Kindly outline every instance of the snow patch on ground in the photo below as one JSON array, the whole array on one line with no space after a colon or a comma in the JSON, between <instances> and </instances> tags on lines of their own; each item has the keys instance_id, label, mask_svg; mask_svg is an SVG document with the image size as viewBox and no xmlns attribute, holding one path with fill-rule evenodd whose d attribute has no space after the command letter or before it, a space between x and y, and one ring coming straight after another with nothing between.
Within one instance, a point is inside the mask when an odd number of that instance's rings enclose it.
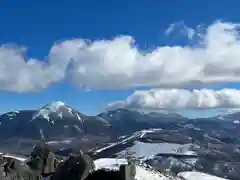
<instances>
[{"instance_id":1,"label":"snow patch on ground","mask_svg":"<svg viewBox=\"0 0 240 180\"><path fill-rule=\"evenodd\" d=\"M160 153L162 154L166 154L185 155L195 155L197 154L193 151L189 150L191 146L191 144L184 144L184 145L172 143L146 143L138 141L135 141L133 146L125 150L118 153L116 154L124 156L127 153L133 154L134 156L143 160L145 160L151 157L153 157Z\"/></svg>"},{"instance_id":2,"label":"snow patch on ground","mask_svg":"<svg viewBox=\"0 0 240 180\"><path fill-rule=\"evenodd\" d=\"M76 115L78 119L78 120L82 121L81 117L76 113Z\"/></svg>"},{"instance_id":3,"label":"snow patch on ground","mask_svg":"<svg viewBox=\"0 0 240 180\"><path fill-rule=\"evenodd\" d=\"M113 143L110 145L100 149L96 150L94 154L96 154L108 149L120 144L125 144L130 141L136 138L142 138L148 133L159 131L163 130L161 129L147 129L149 130L144 130L135 132L132 136L128 137L129 138L121 139L123 140L116 143Z\"/></svg>"},{"instance_id":4,"label":"snow patch on ground","mask_svg":"<svg viewBox=\"0 0 240 180\"><path fill-rule=\"evenodd\" d=\"M62 144L71 144L73 140L74 142L75 138L69 138L69 139L58 141L49 141L45 143L55 145Z\"/></svg>"},{"instance_id":5,"label":"snow patch on ground","mask_svg":"<svg viewBox=\"0 0 240 180\"><path fill-rule=\"evenodd\" d=\"M186 158L182 159L182 162L193 167L194 166L195 166L197 162L197 158Z\"/></svg>"},{"instance_id":6,"label":"snow patch on ground","mask_svg":"<svg viewBox=\"0 0 240 180\"><path fill-rule=\"evenodd\" d=\"M180 178L167 176L163 175L163 174L152 171L150 171L139 166L136 166L136 180L180 180Z\"/></svg>"},{"instance_id":7,"label":"snow patch on ground","mask_svg":"<svg viewBox=\"0 0 240 180\"><path fill-rule=\"evenodd\" d=\"M184 172L178 173L178 176L184 178L186 180L229 180L227 179L218 177L207 174L200 172L195 172L187 171L189 172Z\"/></svg>"},{"instance_id":8,"label":"snow patch on ground","mask_svg":"<svg viewBox=\"0 0 240 180\"><path fill-rule=\"evenodd\" d=\"M10 112L6 114L7 116L12 117L16 116L19 112L15 111L14 112Z\"/></svg>"},{"instance_id":9,"label":"snow patch on ground","mask_svg":"<svg viewBox=\"0 0 240 180\"><path fill-rule=\"evenodd\" d=\"M218 177L203 173L199 172L182 172L180 173L176 176L171 176L164 173L163 175L162 173L152 170L148 169L142 166L137 165L136 168L136 180L226 180L228 179ZM124 159L103 158L94 161L96 169L96 170L100 169L119 170L121 164L127 164L127 160L125 159Z\"/></svg>"},{"instance_id":10,"label":"snow patch on ground","mask_svg":"<svg viewBox=\"0 0 240 180\"><path fill-rule=\"evenodd\" d=\"M102 158L104 159L99 159L94 161L95 165L95 168L96 170L101 169L118 170L119 170L120 166L120 165L125 164L127 164L127 160L125 159L120 159L106 158Z\"/></svg>"},{"instance_id":11,"label":"snow patch on ground","mask_svg":"<svg viewBox=\"0 0 240 180\"><path fill-rule=\"evenodd\" d=\"M163 130L159 128L158 129L154 129L142 130L141 133L140 138L142 138L148 133L157 132Z\"/></svg>"},{"instance_id":12,"label":"snow patch on ground","mask_svg":"<svg viewBox=\"0 0 240 180\"><path fill-rule=\"evenodd\" d=\"M148 170L143 167L139 166L136 166L136 180L180 180L180 178L167 176L157 172ZM96 169L96 170L101 169L118 170L119 170L121 164L127 164L127 160L125 159L118 159L106 158L102 158L104 159L99 159L94 161Z\"/></svg>"},{"instance_id":13,"label":"snow patch on ground","mask_svg":"<svg viewBox=\"0 0 240 180\"><path fill-rule=\"evenodd\" d=\"M233 123L236 124L240 124L240 121L238 120L234 120Z\"/></svg>"}]
</instances>

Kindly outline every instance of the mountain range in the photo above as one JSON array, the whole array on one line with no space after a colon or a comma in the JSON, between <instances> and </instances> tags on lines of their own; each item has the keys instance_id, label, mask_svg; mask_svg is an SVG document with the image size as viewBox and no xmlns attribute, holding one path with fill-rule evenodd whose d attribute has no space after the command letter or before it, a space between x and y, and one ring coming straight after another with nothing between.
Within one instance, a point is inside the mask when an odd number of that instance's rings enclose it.
<instances>
[{"instance_id":1,"label":"mountain range","mask_svg":"<svg viewBox=\"0 0 240 180\"><path fill-rule=\"evenodd\" d=\"M61 102L54 102L36 110L25 110L5 113L0 116L0 148L1 152L8 152L25 155L31 150L33 144L42 139L44 139L55 151L61 155L67 155L74 148L80 148L89 152L94 159L105 158L122 158L128 155L133 156L143 163L149 164L161 171L177 174L183 171L198 171L234 180L240 179L240 125L239 121L240 113L238 112L210 118L192 119L187 118L175 113L165 111L153 113L148 113L130 109L118 109L105 111L95 116L88 116L81 113L77 110Z\"/></svg>"},{"instance_id":2,"label":"mountain range","mask_svg":"<svg viewBox=\"0 0 240 180\"><path fill-rule=\"evenodd\" d=\"M95 116L88 116L69 106L61 102L54 102L44 106L36 110L25 110L9 112L0 115L0 141L18 138L23 139L31 139L35 140L44 139L51 141L65 140L70 138L81 137L85 135L117 136L123 134L130 134L138 130L155 127L163 123L167 123L170 121L175 121L179 119L183 119L180 115L172 113L173 114L161 113L145 113L133 110L125 109L118 109L109 111L105 111Z\"/></svg>"}]
</instances>

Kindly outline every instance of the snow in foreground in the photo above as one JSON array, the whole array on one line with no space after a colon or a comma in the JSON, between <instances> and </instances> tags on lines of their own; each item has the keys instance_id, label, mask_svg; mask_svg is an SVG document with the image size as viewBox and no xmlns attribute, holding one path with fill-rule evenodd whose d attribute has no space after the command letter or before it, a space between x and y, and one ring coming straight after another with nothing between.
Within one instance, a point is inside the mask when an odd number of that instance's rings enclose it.
<instances>
[{"instance_id":1,"label":"snow in foreground","mask_svg":"<svg viewBox=\"0 0 240 180\"><path fill-rule=\"evenodd\" d=\"M144 167L137 166L136 169L136 180L180 180L180 178L176 177L172 177L161 174L153 171L149 171L149 170L142 168Z\"/></svg>"},{"instance_id":2,"label":"snow in foreground","mask_svg":"<svg viewBox=\"0 0 240 180\"><path fill-rule=\"evenodd\" d=\"M218 177L203 173L199 172L194 172L188 171L190 172L182 172L177 175L181 177L182 177L187 180L226 180L228 179Z\"/></svg>"},{"instance_id":3,"label":"snow in foreground","mask_svg":"<svg viewBox=\"0 0 240 180\"><path fill-rule=\"evenodd\" d=\"M119 170L120 166L120 165L125 164L127 164L127 160L125 159L121 159L105 158L101 158L103 159L99 159L94 161L95 165L95 168L96 170L101 169Z\"/></svg>"},{"instance_id":4,"label":"snow in foreground","mask_svg":"<svg viewBox=\"0 0 240 180\"><path fill-rule=\"evenodd\" d=\"M147 170L142 167L138 166L136 168L136 180L177 180L181 178L178 178L168 177L162 174L157 172ZM104 169L117 170L119 169L121 164L127 164L127 163L126 159L117 159L105 158L103 159L99 159L94 161L96 169Z\"/></svg>"},{"instance_id":5,"label":"snow in foreground","mask_svg":"<svg viewBox=\"0 0 240 180\"><path fill-rule=\"evenodd\" d=\"M137 166L136 169L136 180L182 180L183 177L186 180L226 180L228 179L221 178L207 174L199 172L182 172L178 174L178 177L175 177L164 174L162 174L159 172L154 171L141 166ZM94 161L96 169L96 170L101 169L119 170L121 164L127 164L127 160L125 159L124 159L103 158ZM4 154L0 152L0 155L2 155L6 157L10 157L16 159L20 161L25 161L26 159L26 157L22 157L17 155L8 154Z\"/></svg>"},{"instance_id":6,"label":"snow in foreground","mask_svg":"<svg viewBox=\"0 0 240 180\"><path fill-rule=\"evenodd\" d=\"M182 172L178 174L179 175L174 177L164 174L159 173L161 172L152 171L154 170L147 169L141 166L137 166L136 169L136 180L178 180L182 179L187 180L226 180L228 179L221 178L207 174L198 172ZM118 170L121 164L125 164L127 163L126 159L117 159L107 158L103 158L94 161L97 170L98 169L105 169Z\"/></svg>"}]
</instances>

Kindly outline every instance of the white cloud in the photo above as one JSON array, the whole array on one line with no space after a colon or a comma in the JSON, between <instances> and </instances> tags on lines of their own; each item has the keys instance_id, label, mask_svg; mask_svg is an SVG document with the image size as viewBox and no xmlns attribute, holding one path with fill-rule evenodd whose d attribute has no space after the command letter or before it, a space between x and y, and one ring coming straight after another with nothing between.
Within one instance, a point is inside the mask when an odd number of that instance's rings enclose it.
<instances>
[{"instance_id":1,"label":"white cloud","mask_svg":"<svg viewBox=\"0 0 240 180\"><path fill-rule=\"evenodd\" d=\"M133 37L127 36L119 36L112 40L105 40L89 42L87 43L82 40L75 40L63 42L59 50L62 58L68 58L72 63L72 67L71 75L75 83L92 88L107 89L115 89L136 87L140 86L163 87L190 87L203 84L211 83L240 82L240 52L239 54L240 45L239 36L237 30L239 25L235 24L219 22L216 22L205 29L205 34L198 34L199 26L196 31L189 33L190 38L195 34L200 38L199 43L193 47L187 46L161 46L150 52L144 53L136 47Z\"/></svg>"},{"instance_id":2,"label":"white cloud","mask_svg":"<svg viewBox=\"0 0 240 180\"><path fill-rule=\"evenodd\" d=\"M113 109L122 107L123 108L130 108L152 110L157 110L166 109L170 110L193 109L202 109L225 108L240 108L240 90L232 89L224 89L215 91L210 89L192 90L193 91L181 89L150 89L152 90L140 91L136 91L131 95L122 101L114 102L108 105L108 109Z\"/></svg>"},{"instance_id":3,"label":"white cloud","mask_svg":"<svg viewBox=\"0 0 240 180\"><path fill-rule=\"evenodd\" d=\"M55 62L53 56L49 63L35 59L27 59L29 60L24 59L24 54L26 49L22 47L6 45L0 46L0 90L6 91L21 92L33 92L45 88L49 85L54 82L58 82L65 77L65 70L66 68L62 62L60 61Z\"/></svg>"},{"instance_id":4,"label":"white cloud","mask_svg":"<svg viewBox=\"0 0 240 180\"><path fill-rule=\"evenodd\" d=\"M93 89L117 89L143 86L152 87L164 87L169 88L190 87L212 83L240 82L240 44L239 35L237 29L240 25L231 23L226 23L217 21L205 29L204 34L199 32L199 26L195 30L184 25L183 28L190 39L199 36L199 42L194 46L160 46L149 52L144 52L137 48L133 37L129 36L119 36L111 40L97 40L92 42L82 39L77 39L67 40L53 45L46 60L47 63L36 59L26 59L23 54L24 50L20 47L1 46L0 49L0 90L22 92L35 91L46 87L51 84L62 80L67 77L72 79L73 82L81 86ZM167 35L174 30L174 25L172 25L167 31Z\"/></svg>"},{"instance_id":5,"label":"white cloud","mask_svg":"<svg viewBox=\"0 0 240 180\"><path fill-rule=\"evenodd\" d=\"M174 23L170 25L168 29L165 31L165 35L170 35L174 33L175 32L179 33L177 34L181 34L181 33L185 35L188 35L186 36L190 39L193 39L194 36L198 35L198 31L200 30L200 26L199 25L195 31L193 28L191 28L186 26L183 21L175 23Z\"/></svg>"}]
</instances>

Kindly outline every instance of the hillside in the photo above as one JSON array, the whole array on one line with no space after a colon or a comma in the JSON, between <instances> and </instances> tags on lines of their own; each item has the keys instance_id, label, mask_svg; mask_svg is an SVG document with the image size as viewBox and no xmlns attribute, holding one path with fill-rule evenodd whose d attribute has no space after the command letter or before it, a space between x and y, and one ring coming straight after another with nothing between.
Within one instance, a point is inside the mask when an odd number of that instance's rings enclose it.
<instances>
[{"instance_id":1,"label":"hillside","mask_svg":"<svg viewBox=\"0 0 240 180\"><path fill-rule=\"evenodd\" d=\"M100 149L97 150L92 154L97 158L107 157L112 158L122 158L128 155L135 157L140 161L148 164L156 168L162 172L169 171L176 175L183 171L195 171L195 170L221 177L226 177L233 180L238 180L240 177L240 165L239 167L240 157L239 145L240 135L238 129L239 127L230 121L223 122L215 121L204 121L200 122L192 120L193 121L187 121L183 123L178 123L177 129L151 129L138 131L131 135L120 137L118 141Z\"/></svg>"}]
</instances>

